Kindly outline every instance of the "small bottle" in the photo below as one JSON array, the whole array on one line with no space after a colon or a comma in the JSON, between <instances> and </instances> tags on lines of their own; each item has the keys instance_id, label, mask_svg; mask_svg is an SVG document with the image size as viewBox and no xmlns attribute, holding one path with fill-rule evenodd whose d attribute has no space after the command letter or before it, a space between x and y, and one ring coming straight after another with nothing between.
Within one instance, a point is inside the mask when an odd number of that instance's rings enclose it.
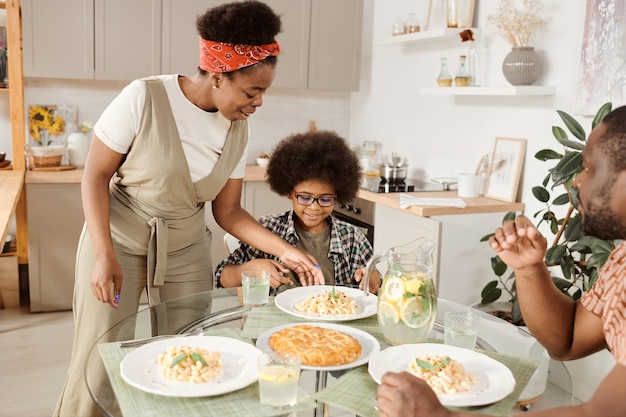
<instances>
[{"instance_id":1,"label":"small bottle","mask_svg":"<svg viewBox=\"0 0 626 417\"><path fill-rule=\"evenodd\" d=\"M416 18L415 13L409 13L407 22L405 23L404 32L407 33L415 33L420 31L419 21Z\"/></svg>"},{"instance_id":2,"label":"small bottle","mask_svg":"<svg viewBox=\"0 0 626 417\"><path fill-rule=\"evenodd\" d=\"M481 86L481 70L480 51L478 46L474 40L471 40L468 52L468 71L470 78L470 86Z\"/></svg>"},{"instance_id":3,"label":"small bottle","mask_svg":"<svg viewBox=\"0 0 626 417\"><path fill-rule=\"evenodd\" d=\"M395 23L393 24L392 29L392 36L396 36L400 35L405 34L405 23L403 18L402 17L398 17Z\"/></svg>"},{"instance_id":4,"label":"small bottle","mask_svg":"<svg viewBox=\"0 0 626 417\"><path fill-rule=\"evenodd\" d=\"M443 57L441 59L441 66L440 73L437 79L437 82L440 87L450 87L452 84L452 78L447 68L447 58Z\"/></svg>"},{"instance_id":5,"label":"small bottle","mask_svg":"<svg viewBox=\"0 0 626 417\"><path fill-rule=\"evenodd\" d=\"M454 80L456 86L469 86L470 82L470 77L466 65L466 56L461 54L460 59L459 70L458 70Z\"/></svg>"}]
</instances>

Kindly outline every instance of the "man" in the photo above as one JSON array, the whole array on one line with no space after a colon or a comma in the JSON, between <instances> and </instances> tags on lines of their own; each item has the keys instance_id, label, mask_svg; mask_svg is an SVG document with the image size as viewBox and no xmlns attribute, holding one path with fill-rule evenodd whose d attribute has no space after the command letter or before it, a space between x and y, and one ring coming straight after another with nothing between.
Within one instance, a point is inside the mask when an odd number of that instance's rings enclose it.
<instances>
[{"instance_id":1,"label":"man","mask_svg":"<svg viewBox=\"0 0 626 417\"><path fill-rule=\"evenodd\" d=\"M577 302L560 292L553 284L544 260L547 245L546 240L527 217L521 215L514 221L506 221L488 242L504 262L514 269L518 296L525 321L531 332L550 353L553 358L561 360L574 360L607 348L611 351L617 363L601 383L590 400L582 405L556 408L528 413L527 416L626 416L626 242L617 247L607 261L593 287ZM580 211L585 232L604 239L626 239L626 105L609 113L591 133L582 154L584 170L575 178L574 186L579 189ZM428 384L406 372L385 374L378 389L378 405L381 417L404 416L464 416L472 413L453 412L443 407Z\"/></svg>"}]
</instances>

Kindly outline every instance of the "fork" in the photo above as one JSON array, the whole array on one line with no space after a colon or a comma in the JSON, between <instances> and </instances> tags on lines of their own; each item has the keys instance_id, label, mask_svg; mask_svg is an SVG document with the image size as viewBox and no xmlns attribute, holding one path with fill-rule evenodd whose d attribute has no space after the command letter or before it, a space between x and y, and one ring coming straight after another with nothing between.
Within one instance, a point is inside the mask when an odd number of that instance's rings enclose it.
<instances>
[{"instance_id":1,"label":"fork","mask_svg":"<svg viewBox=\"0 0 626 417\"><path fill-rule=\"evenodd\" d=\"M151 342L177 337L184 337L189 336L200 335L204 333L204 329L202 327L198 327L192 331L180 334L170 335L159 335L147 338L123 342L119 343L121 348L127 348L138 347Z\"/></svg>"}]
</instances>

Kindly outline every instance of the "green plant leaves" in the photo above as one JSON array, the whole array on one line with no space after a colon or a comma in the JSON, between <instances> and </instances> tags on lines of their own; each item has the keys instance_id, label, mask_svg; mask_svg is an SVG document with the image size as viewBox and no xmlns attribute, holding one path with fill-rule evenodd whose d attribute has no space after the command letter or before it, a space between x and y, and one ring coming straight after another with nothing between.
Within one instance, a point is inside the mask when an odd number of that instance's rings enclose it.
<instances>
[{"instance_id":1,"label":"green plant leaves","mask_svg":"<svg viewBox=\"0 0 626 417\"><path fill-rule=\"evenodd\" d=\"M580 152L566 152L562 159L558 162L556 166L550 170L552 174L553 185L553 189L558 186L566 183L582 170L582 156Z\"/></svg>"},{"instance_id":2,"label":"green plant leaves","mask_svg":"<svg viewBox=\"0 0 626 417\"><path fill-rule=\"evenodd\" d=\"M561 159L563 155L553 150L549 149L544 149L539 151L535 154L535 158L544 162L548 160Z\"/></svg>"},{"instance_id":3,"label":"green plant leaves","mask_svg":"<svg viewBox=\"0 0 626 417\"><path fill-rule=\"evenodd\" d=\"M549 201L550 197L550 193L544 187L536 186L532 188L532 192L535 198L541 202L546 203Z\"/></svg>"},{"instance_id":4,"label":"green plant leaves","mask_svg":"<svg viewBox=\"0 0 626 417\"><path fill-rule=\"evenodd\" d=\"M592 129L596 127L612 109L612 103L608 102L603 105L600 108L596 114L592 122Z\"/></svg>"},{"instance_id":5,"label":"green plant leaves","mask_svg":"<svg viewBox=\"0 0 626 417\"><path fill-rule=\"evenodd\" d=\"M580 124L571 116L563 111L557 110L557 112L568 129L576 138L583 142L586 140L586 134L584 130Z\"/></svg>"}]
</instances>

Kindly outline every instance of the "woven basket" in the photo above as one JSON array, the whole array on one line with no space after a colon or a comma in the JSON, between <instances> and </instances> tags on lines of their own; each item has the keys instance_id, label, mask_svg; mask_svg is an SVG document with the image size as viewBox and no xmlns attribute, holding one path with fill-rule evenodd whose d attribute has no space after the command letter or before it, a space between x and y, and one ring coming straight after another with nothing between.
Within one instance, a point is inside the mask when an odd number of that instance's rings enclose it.
<instances>
[{"instance_id":1,"label":"woven basket","mask_svg":"<svg viewBox=\"0 0 626 417\"><path fill-rule=\"evenodd\" d=\"M30 167L36 167L34 168L45 167L53 167L60 166L62 159L63 155L41 156L36 156L31 154L29 157L29 163Z\"/></svg>"}]
</instances>

